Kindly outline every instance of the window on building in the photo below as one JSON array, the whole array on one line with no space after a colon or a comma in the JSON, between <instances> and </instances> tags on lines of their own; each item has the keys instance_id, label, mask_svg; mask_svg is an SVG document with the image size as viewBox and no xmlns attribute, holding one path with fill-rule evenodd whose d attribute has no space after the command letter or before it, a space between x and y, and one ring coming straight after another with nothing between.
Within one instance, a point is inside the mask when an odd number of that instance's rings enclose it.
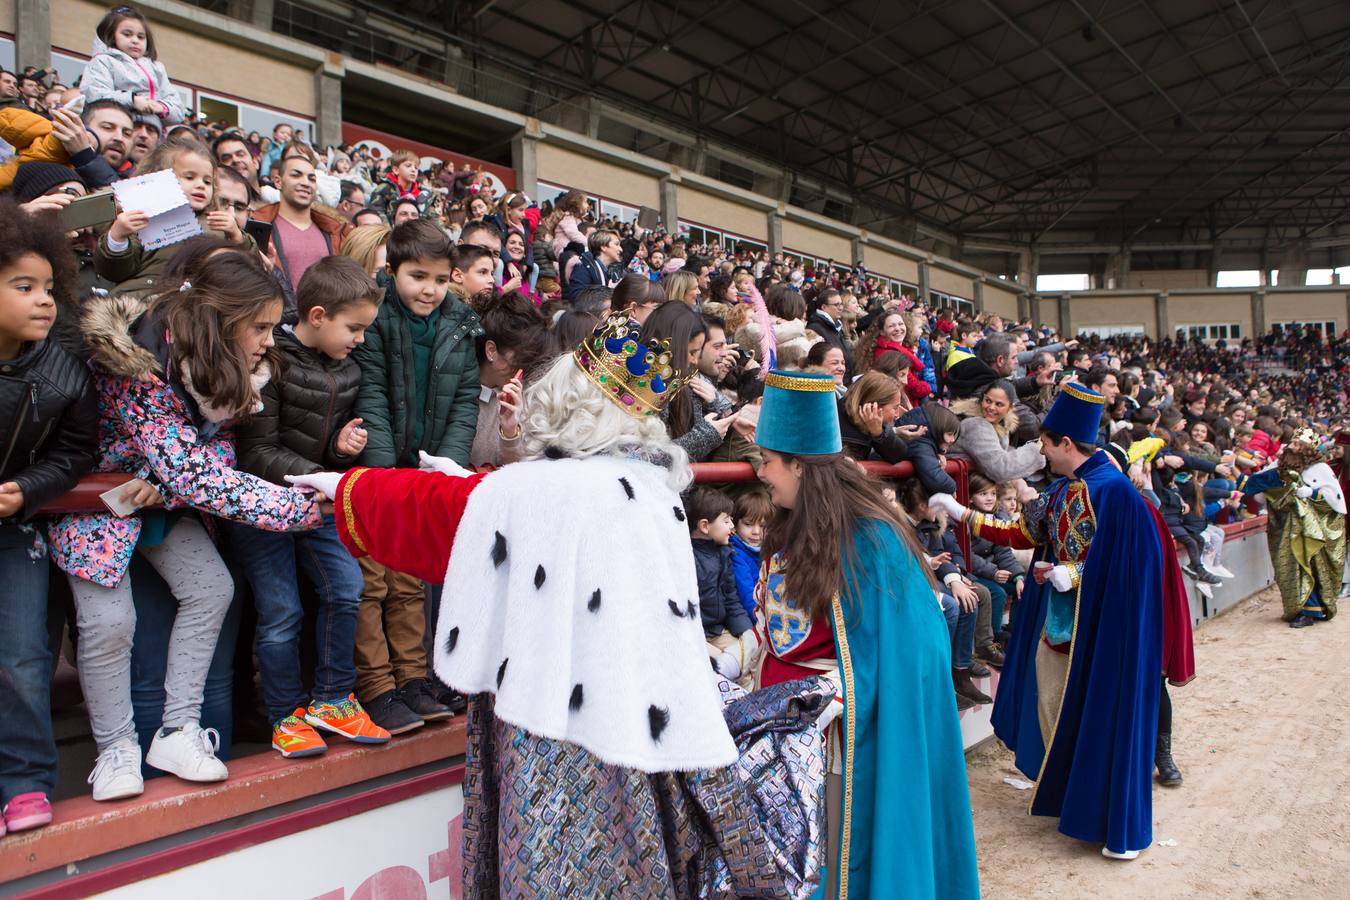
<instances>
[{"instance_id":1,"label":"window on building","mask_svg":"<svg viewBox=\"0 0 1350 900\"><path fill-rule=\"evenodd\" d=\"M290 124L298 135L305 137L312 142L314 125L313 121L287 113L259 106L235 99L210 94L204 91L197 91L197 111L211 122L224 121L246 133L256 131L264 135L270 135L275 126L282 123Z\"/></svg>"},{"instance_id":2,"label":"window on building","mask_svg":"<svg viewBox=\"0 0 1350 900\"><path fill-rule=\"evenodd\" d=\"M1126 324L1096 325L1076 328L1079 336L1095 335L1099 337L1126 336L1144 336L1146 332L1144 325L1139 323Z\"/></svg>"},{"instance_id":3,"label":"window on building","mask_svg":"<svg viewBox=\"0 0 1350 900\"><path fill-rule=\"evenodd\" d=\"M1311 269L1307 270L1305 280L1305 285L1330 285L1335 283L1335 270L1328 268L1323 269Z\"/></svg>"},{"instance_id":4,"label":"window on building","mask_svg":"<svg viewBox=\"0 0 1350 900\"><path fill-rule=\"evenodd\" d=\"M1198 323L1196 324L1182 324L1177 326L1176 330L1178 334L1183 334L1190 339L1199 339L1204 341L1227 340L1240 340L1242 336L1240 323Z\"/></svg>"},{"instance_id":5,"label":"window on building","mask_svg":"<svg viewBox=\"0 0 1350 900\"><path fill-rule=\"evenodd\" d=\"M1272 325L1287 329L1298 327L1308 330L1315 330L1329 336L1337 334L1337 324L1335 320L1286 320L1272 323Z\"/></svg>"},{"instance_id":6,"label":"window on building","mask_svg":"<svg viewBox=\"0 0 1350 900\"><path fill-rule=\"evenodd\" d=\"M563 187L538 181L536 202L542 205L544 202L553 202L564 193L568 190Z\"/></svg>"},{"instance_id":7,"label":"window on building","mask_svg":"<svg viewBox=\"0 0 1350 900\"><path fill-rule=\"evenodd\" d=\"M629 223L635 221L639 212L638 208L608 200L600 199L598 204L599 214L602 219L612 219L624 223Z\"/></svg>"},{"instance_id":8,"label":"window on building","mask_svg":"<svg viewBox=\"0 0 1350 900\"><path fill-rule=\"evenodd\" d=\"M1217 287L1256 287L1260 285L1260 270L1227 270L1218 272L1217 279Z\"/></svg>"},{"instance_id":9,"label":"window on building","mask_svg":"<svg viewBox=\"0 0 1350 900\"><path fill-rule=\"evenodd\" d=\"M1090 276L1086 273L1071 274L1038 275L1036 281L1036 291L1042 292L1085 291L1090 289Z\"/></svg>"}]
</instances>

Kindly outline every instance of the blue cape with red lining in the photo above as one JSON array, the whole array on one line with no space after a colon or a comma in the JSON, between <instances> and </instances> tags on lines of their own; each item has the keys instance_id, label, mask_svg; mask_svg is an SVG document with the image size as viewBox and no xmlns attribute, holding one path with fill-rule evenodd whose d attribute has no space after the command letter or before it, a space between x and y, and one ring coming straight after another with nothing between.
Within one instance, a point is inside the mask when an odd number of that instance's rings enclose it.
<instances>
[{"instance_id":1,"label":"blue cape with red lining","mask_svg":"<svg viewBox=\"0 0 1350 900\"><path fill-rule=\"evenodd\" d=\"M1071 837L1102 844L1117 852L1142 849L1152 843L1151 794L1162 664L1164 569L1159 533L1148 505L1100 450L1074 473L1086 484L1097 527L1082 570L1071 662L1058 722L1047 750L1040 732L1035 658L1044 627L1051 587L1028 580L1016 617L993 713L994 733L1014 752L1019 770L1039 782L1031 806L1032 814L1059 817L1059 831ZM1037 550L1035 560L1055 561L1048 546Z\"/></svg>"}]
</instances>

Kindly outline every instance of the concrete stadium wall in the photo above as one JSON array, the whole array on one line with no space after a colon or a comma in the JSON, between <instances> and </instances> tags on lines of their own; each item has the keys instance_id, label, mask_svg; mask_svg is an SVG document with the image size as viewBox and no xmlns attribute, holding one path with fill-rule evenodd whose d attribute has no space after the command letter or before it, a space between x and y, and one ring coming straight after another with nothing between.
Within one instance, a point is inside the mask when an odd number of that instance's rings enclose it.
<instances>
[{"instance_id":1,"label":"concrete stadium wall","mask_svg":"<svg viewBox=\"0 0 1350 900\"><path fill-rule=\"evenodd\" d=\"M808 252L817 257L830 258L843 265L851 265L853 261L852 243L850 238L801 222L785 219L782 224L782 244L785 249L801 252Z\"/></svg>"},{"instance_id":2,"label":"concrete stadium wall","mask_svg":"<svg viewBox=\"0 0 1350 900\"><path fill-rule=\"evenodd\" d=\"M165 22L151 10L147 9L160 59L172 80L192 83L211 91L218 89L226 95L284 108L305 116L317 115L315 67L294 64ZM54 47L80 54L89 54L97 25L111 5L84 0L57 0L51 7L51 40ZM8 15L13 22L13 5L10 1ZM0 22L6 13L0 12Z\"/></svg>"},{"instance_id":3,"label":"concrete stadium wall","mask_svg":"<svg viewBox=\"0 0 1350 900\"><path fill-rule=\"evenodd\" d=\"M1149 292L1122 292L1094 293L1085 295L1072 295L1070 303L1071 326L1076 333L1091 333L1095 327L1100 328L1107 326L1143 326L1147 334L1156 338L1156 294Z\"/></svg>"},{"instance_id":4,"label":"concrete stadium wall","mask_svg":"<svg viewBox=\"0 0 1350 900\"><path fill-rule=\"evenodd\" d=\"M0 29L8 33L13 34L15 30L15 4L14 0L0 0Z\"/></svg>"},{"instance_id":5,"label":"concrete stadium wall","mask_svg":"<svg viewBox=\"0 0 1350 900\"><path fill-rule=\"evenodd\" d=\"M538 178L544 181L566 185L632 205L660 208L659 179L648 173L644 173L546 141L540 141L537 147Z\"/></svg>"},{"instance_id":6,"label":"concrete stadium wall","mask_svg":"<svg viewBox=\"0 0 1350 900\"><path fill-rule=\"evenodd\" d=\"M1174 335L1177 328L1189 324L1208 324L1235 323L1241 326L1243 336L1252 336L1254 332L1251 301L1252 290L1245 289L1215 290L1193 293L1170 293L1167 302L1168 308L1169 336Z\"/></svg>"},{"instance_id":7,"label":"concrete stadium wall","mask_svg":"<svg viewBox=\"0 0 1350 900\"><path fill-rule=\"evenodd\" d=\"M1145 289L1154 291L1210 287L1208 269L1179 269L1177 270L1145 270L1129 272L1122 287L1126 289Z\"/></svg>"},{"instance_id":8,"label":"concrete stadium wall","mask_svg":"<svg viewBox=\"0 0 1350 900\"><path fill-rule=\"evenodd\" d=\"M956 296L968 300L973 299L974 295L973 277L958 272L952 271L934 265L929 268L929 285L931 289Z\"/></svg>"},{"instance_id":9,"label":"concrete stadium wall","mask_svg":"<svg viewBox=\"0 0 1350 900\"><path fill-rule=\"evenodd\" d=\"M766 241L768 225L765 211L741 204L733 200L696 189L682 182L678 190L678 211L681 219L733 232L749 238ZM666 223L671 228L675 223Z\"/></svg>"},{"instance_id":10,"label":"concrete stadium wall","mask_svg":"<svg viewBox=\"0 0 1350 900\"><path fill-rule=\"evenodd\" d=\"M1019 318L1018 294L1013 291L1001 288L991 283L985 283L982 287L982 301L984 309L992 313L996 313L1007 320L1014 320Z\"/></svg>"},{"instance_id":11,"label":"concrete stadium wall","mask_svg":"<svg viewBox=\"0 0 1350 900\"><path fill-rule=\"evenodd\" d=\"M913 258L889 251L869 243L864 246L863 258L866 268L871 272L879 273L887 276L914 284L918 284L918 261Z\"/></svg>"},{"instance_id":12,"label":"concrete stadium wall","mask_svg":"<svg viewBox=\"0 0 1350 900\"><path fill-rule=\"evenodd\" d=\"M1265 295L1265 316L1268 324L1283 321L1335 321L1338 331L1346 329L1350 314L1350 292L1343 289L1319 291L1306 290L1286 292L1270 288Z\"/></svg>"}]
</instances>

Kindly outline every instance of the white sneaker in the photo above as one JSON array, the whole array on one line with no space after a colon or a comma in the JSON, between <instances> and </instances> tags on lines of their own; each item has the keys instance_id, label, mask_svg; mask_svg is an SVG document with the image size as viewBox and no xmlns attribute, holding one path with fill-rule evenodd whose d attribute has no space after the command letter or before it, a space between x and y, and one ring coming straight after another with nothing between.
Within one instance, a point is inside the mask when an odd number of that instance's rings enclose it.
<instances>
[{"instance_id":1,"label":"white sneaker","mask_svg":"<svg viewBox=\"0 0 1350 900\"><path fill-rule=\"evenodd\" d=\"M1119 852L1110 851L1107 847L1103 846L1101 852L1104 857L1126 861L1131 861L1137 859L1140 854L1140 850L1132 850L1123 852Z\"/></svg>"},{"instance_id":2,"label":"white sneaker","mask_svg":"<svg viewBox=\"0 0 1350 900\"><path fill-rule=\"evenodd\" d=\"M146 758L148 765L190 781L201 782L224 781L228 776L227 767L214 755L219 746L219 735L215 729L201 729L197 723L191 723L165 735L162 730L157 732Z\"/></svg>"},{"instance_id":3,"label":"white sneaker","mask_svg":"<svg viewBox=\"0 0 1350 900\"><path fill-rule=\"evenodd\" d=\"M1236 577L1232 571L1221 565L1216 564L1208 566L1210 572L1222 578L1232 578Z\"/></svg>"},{"instance_id":4,"label":"white sneaker","mask_svg":"<svg viewBox=\"0 0 1350 900\"><path fill-rule=\"evenodd\" d=\"M133 738L112 744L100 753L93 771L87 780L92 786L92 798L97 801L106 801L138 796L144 792L144 783L141 771L142 752L139 745Z\"/></svg>"}]
</instances>

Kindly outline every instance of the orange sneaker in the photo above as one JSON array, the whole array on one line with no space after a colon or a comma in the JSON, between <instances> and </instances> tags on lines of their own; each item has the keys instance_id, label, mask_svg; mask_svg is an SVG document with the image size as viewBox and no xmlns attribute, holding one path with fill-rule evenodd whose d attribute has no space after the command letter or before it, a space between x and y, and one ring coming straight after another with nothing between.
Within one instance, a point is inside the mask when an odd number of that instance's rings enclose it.
<instances>
[{"instance_id":1,"label":"orange sneaker","mask_svg":"<svg viewBox=\"0 0 1350 900\"><path fill-rule=\"evenodd\" d=\"M280 720L273 726L272 739L272 747L280 753L283 758L290 759L317 755L322 753L327 749L327 745L320 736L304 719L305 712L304 708L297 708L294 713Z\"/></svg>"},{"instance_id":2,"label":"orange sneaker","mask_svg":"<svg viewBox=\"0 0 1350 900\"><path fill-rule=\"evenodd\" d=\"M381 744L391 740L391 734L373 721L352 693L346 698L330 702L312 702L306 711L297 710L297 714L303 713L304 720L315 728L340 735L353 742L369 744Z\"/></svg>"}]
</instances>

